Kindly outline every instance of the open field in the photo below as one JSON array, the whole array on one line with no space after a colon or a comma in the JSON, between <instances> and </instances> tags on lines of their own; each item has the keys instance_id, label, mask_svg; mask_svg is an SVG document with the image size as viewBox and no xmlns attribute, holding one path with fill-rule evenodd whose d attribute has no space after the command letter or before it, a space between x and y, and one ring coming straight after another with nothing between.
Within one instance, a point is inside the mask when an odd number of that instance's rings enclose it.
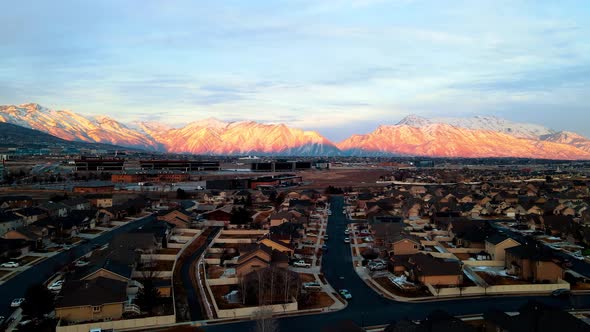
<instances>
[{"instance_id":1,"label":"open field","mask_svg":"<svg viewBox=\"0 0 590 332\"><path fill-rule=\"evenodd\" d=\"M330 169L332 170L316 171L302 171L297 174L302 176L304 182L312 182L299 188L308 188L321 189L329 186L342 187L346 187L350 186L357 187L373 187L375 186L382 187L386 184L377 184L376 182L380 176L388 175L392 172L382 169Z\"/></svg>"}]
</instances>

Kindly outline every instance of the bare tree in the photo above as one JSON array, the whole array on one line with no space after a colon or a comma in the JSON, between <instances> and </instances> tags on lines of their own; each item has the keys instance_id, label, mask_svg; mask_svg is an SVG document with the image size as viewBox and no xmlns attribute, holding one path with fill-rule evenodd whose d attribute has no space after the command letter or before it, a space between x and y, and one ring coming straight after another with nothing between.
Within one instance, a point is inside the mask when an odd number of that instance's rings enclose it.
<instances>
[{"instance_id":1,"label":"bare tree","mask_svg":"<svg viewBox=\"0 0 590 332\"><path fill-rule=\"evenodd\" d=\"M238 275L238 283L240 291L242 300L242 304L244 305L246 300L246 296L247 286L246 278L242 275Z\"/></svg>"}]
</instances>

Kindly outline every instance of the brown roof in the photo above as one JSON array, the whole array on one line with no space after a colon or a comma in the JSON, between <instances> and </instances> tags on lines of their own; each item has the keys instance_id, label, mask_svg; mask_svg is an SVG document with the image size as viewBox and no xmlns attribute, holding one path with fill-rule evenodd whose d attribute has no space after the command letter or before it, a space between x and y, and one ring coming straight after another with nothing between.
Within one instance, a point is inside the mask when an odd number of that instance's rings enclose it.
<instances>
[{"instance_id":1,"label":"brown roof","mask_svg":"<svg viewBox=\"0 0 590 332\"><path fill-rule=\"evenodd\" d=\"M127 284L128 283L112 279L101 277L89 280L78 280L68 281L64 283L60 296L56 304L56 308L79 306L96 306L111 303L125 302L127 298L126 292Z\"/></svg>"},{"instance_id":2,"label":"brown roof","mask_svg":"<svg viewBox=\"0 0 590 332\"><path fill-rule=\"evenodd\" d=\"M418 254L406 255L396 255L394 259L404 265L408 269L413 269L416 273L427 276L446 275L458 275L462 274L462 270L460 260L437 258L429 254L419 253Z\"/></svg>"}]
</instances>

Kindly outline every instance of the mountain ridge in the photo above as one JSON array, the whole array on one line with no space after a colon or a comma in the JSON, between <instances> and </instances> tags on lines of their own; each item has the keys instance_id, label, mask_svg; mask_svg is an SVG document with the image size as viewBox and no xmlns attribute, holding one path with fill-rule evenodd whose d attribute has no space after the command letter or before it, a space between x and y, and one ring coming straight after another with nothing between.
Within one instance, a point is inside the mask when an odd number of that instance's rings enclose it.
<instances>
[{"instance_id":1,"label":"mountain ridge","mask_svg":"<svg viewBox=\"0 0 590 332\"><path fill-rule=\"evenodd\" d=\"M86 116L67 110L53 110L34 103L27 104L0 106L0 122L11 123L44 132L66 140L112 144L160 152L185 153L209 155L241 155L246 154L320 156L350 155L354 156L397 155L460 157L517 157L559 159L590 159L590 140L573 132L559 132L539 125L513 122L493 116L477 116L470 118L427 118L411 114L394 125L380 125L372 133L352 135L339 143L334 143L317 132L290 127L284 124L272 124L249 121L226 122L212 117L189 122L184 126L176 128L159 122L134 122L126 124L104 115Z\"/></svg>"}]
</instances>

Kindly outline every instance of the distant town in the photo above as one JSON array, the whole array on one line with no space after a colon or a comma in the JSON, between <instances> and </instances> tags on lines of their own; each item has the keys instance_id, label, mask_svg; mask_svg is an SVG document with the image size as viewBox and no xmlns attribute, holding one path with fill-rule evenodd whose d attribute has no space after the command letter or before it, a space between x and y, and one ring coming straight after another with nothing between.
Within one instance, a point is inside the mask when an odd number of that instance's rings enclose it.
<instances>
[{"instance_id":1,"label":"distant town","mask_svg":"<svg viewBox=\"0 0 590 332\"><path fill-rule=\"evenodd\" d=\"M248 330L267 331L298 331L302 325L318 331L518 331L521 326L547 326L547 330L585 331L590 327L590 201L588 163L521 159L353 158L200 157L173 155L151 155L131 150L42 151L6 148L1 156L0 219L0 313L4 329L23 331L180 331L191 330L218 331Z\"/></svg>"}]
</instances>

